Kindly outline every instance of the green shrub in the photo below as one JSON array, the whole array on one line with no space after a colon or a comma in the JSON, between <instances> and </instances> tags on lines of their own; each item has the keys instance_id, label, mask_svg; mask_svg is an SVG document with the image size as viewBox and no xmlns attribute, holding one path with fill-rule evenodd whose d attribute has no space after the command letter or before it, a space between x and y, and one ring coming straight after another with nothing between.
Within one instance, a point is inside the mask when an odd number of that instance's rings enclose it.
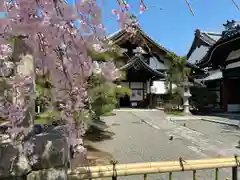
<instances>
[{"instance_id":1,"label":"green shrub","mask_svg":"<svg viewBox=\"0 0 240 180\"><path fill-rule=\"evenodd\" d=\"M130 95L131 93L130 89L124 87L120 87L115 84L108 82L106 82L105 78L100 74L96 75L92 75L89 79L89 93L91 110L93 111L93 115L94 119L99 119L100 116L110 114L118 105L118 99L126 94Z\"/></svg>"},{"instance_id":2,"label":"green shrub","mask_svg":"<svg viewBox=\"0 0 240 180\"><path fill-rule=\"evenodd\" d=\"M183 102L182 99L181 88L175 88L172 93L170 92L167 93L164 97L164 111L167 112L172 111L174 109L178 109L179 107L180 106L181 106Z\"/></svg>"},{"instance_id":3,"label":"green shrub","mask_svg":"<svg viewBox=\"0 0 240 180\"><path fill-rule=\"evenodd\" d=\"M190 100L190 105L194 108L199 111L205 111L210 109L209 105L211 105L215 106L217 103L217 94L214 92L210 91L205 87L192 87L191 90L192 97L191 95Z\"/></svg>"}]
</instances>

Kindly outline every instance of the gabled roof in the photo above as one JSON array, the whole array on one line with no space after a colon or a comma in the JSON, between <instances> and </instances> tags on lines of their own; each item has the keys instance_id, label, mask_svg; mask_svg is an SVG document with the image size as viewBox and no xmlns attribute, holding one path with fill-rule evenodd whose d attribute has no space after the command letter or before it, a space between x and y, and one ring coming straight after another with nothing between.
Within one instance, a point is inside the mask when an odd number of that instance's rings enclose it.
<instances>
[{"instance_id":1,"label":"gabled roof","mask_svg":"<svg viewBox=\"0 0 240 180\"><path fill-rule=\"evenodd\" d=\"M197 30L199 31L196 32L201 40L208 45L211 46L217 42L215 41L218 41L221 37L221 33L209 32Z\"/></svg>"},{"instance_id":2,"label":"gabled roof","mask_svg":"<svg viewBox=\"0 0 240 180\"><path fill-rule=\"evenodd\" d=\"M205 81L212 81L220 79L224 78L223 77L222 71L219 69L212 71L211 70L209 71L207 76L202 79L198 79L204 82Z\"/></svg>"},{"instance_id":3,"label":"gabled roof","mask_svg":"<svg viewBox=\"0 0 240 180\"><path fill-rule=\"evenodd\" d=\"M137 27L136 26L137 30L137 31L143 38L147 40L155 46L166 54L170 53L172 52L161 45L162 44L157 43L148 35L138 26ZM109 35L107 38L111 40L115 43L116 43L126 36L129 36L129 32L128 32L124 29L120 29L122 30L119 30ZM191 63L187 62L186 66L192 68L196 70L197 69L198 69L200 68L195 65Z\"/></svg>"},{"instance_id":4,"label":"gabled roof","mask_svg":"<svg viewBox=\"0 0 240 180\"><path fill-rule=\"evenodd\" d=\"M164 53L166 54L170 52L170 51L158 43L153 40L153 38L152 38L148 35L138 26L134 27L136 28L137 34L144 38L148 43L150 43L154 46L160 50ZM126 29L122 29L118 31L117 31L114 33L109 35L107 38L111 40L115 43L119 42L121 40L125 37L131 36L130 35L130 34Z\"/></svg>"},{"instance_id":5,"label":"gabled roof","mask_svg":"<svg viewBox=\"0 0 240 180\"><path fill-rule=\"evenodd\" d=\"M165 75L165 74L152 68L145 62L143 57L140 55L136 55L128 61L129 62L118 69L121 70L125 70L129 69L133 67L137 64L141 66L144 69L155 75L156 76L161 78L166 76Z\"/></svg>"},{"instance_id":6,"label":"gabled roof","mask_svg":"<svg viewBox=\"0 0 240 180\"><path fill-rule=\"evenodd\" d=\"M227 58L227 55L234 49L229 48L225 48L223 53L222 50L219 51L219 48L227 47L232 43L236 43L236 41L240 39L240 22L232 20L233 21L227 21L227 23L222 25L226 28L225 29L221 34L221 37L214 45L210 47L207 53L200 63L198 64L203 67L212 62L212 58L216 53L217 52L222 54L221 62L218 60L215 61L219 64ZM240 46L234 46L237 48Z\"/></svg>"},{"instance_id":7,"label":"gabled roof","mask_svg":"<svg viewBox=\"0 0 240 180\"><path fill-rule=\"evenodd\" d=\"M201 58L205 57L204 56L207 52L209 48L210 47L214 45L221 37L221 33L210 32L202 31L198 29L196 29L194 39L190 48L189 52L187 54L187 59L190 59L191 58L191 61L195 63L196 61L196 60L200 61L202 59L198 59ZM193 54L196 49L197 48L201 46L203 46L203 48L201 50L200 54L196 57L192 57L191 56Z\"/></svg>"}]
</instances>

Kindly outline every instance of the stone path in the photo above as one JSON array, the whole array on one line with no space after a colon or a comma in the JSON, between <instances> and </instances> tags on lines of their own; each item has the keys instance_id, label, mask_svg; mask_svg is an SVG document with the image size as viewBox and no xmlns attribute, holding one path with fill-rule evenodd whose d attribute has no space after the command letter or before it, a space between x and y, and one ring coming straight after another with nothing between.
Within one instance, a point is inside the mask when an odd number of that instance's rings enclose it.
<instances>
[{"instance_id":1,"label":"stone path","mask_svg":"<svg viewBox=\"0 0 240 180\"><path fill-rule=\"evenodd\" d=\"M214 132L217 132L217 128L223 128L215 125L209 126L208 124L204 125L205 121L200 121L202 125L199 129L193 129L198 124L190 124L185 127L183 125L170 121L166 120L166 117L163 112L159 111L116 111L116 116L105 117L104 120L108 126L107 130L116 134L104 141L95 142L93 146L114 155L112 156L121 163L144 162L154 161L177 160L181 157L184 159L192 159L211 158L225 156L232 156L235 154L240 154L239 149L235 148L234 144L239 137L225 132L222 132L217 135L212 136L211 132L215 128ZM198 171L197 175L197 179L214 179L214 170L208 170L206 171ZM174 180L188 180L192 179L192 172L184 172L182 173L174 173ZM226 179L226 177L231 177L229 169L220 170L220 177ZM158 175L153 175L148 179L161 179L165 180L169 177L165 174L156 174ZM139 179L139 175L135 177L125 177L119 179ZM210 133L205 133L201 130L203 129L210 132ZM173 140L169 140L169 136L173 136ZM222 139L218 138L222 135Z\"/></svg>"}]
</instances>

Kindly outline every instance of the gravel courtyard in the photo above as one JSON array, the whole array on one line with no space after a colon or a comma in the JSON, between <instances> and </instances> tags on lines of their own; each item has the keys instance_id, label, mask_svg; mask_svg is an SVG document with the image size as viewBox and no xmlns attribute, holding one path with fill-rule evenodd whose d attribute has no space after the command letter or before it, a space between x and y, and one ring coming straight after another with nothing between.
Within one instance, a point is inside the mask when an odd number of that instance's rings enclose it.
<instances>
[{"instance_id":1,"label":"gravel courtyard","mask_svg":"<svg viewBox=\"0 0 240 180\"><path fill-rule=\"evenodd\" d=\"M93 143L94 147L111 154L120 163L144 162L155 161L178 160L180 156L184 159L195 159L220 157L225 156L233 156L236 154L240 154L240 150L235 147L240 139L240 131L235 127L197 120L193 120L173 122L165 120L165 116L163 112L158 110L154 111L133 110L131 111L116 111L116 116L105 117L104 120L108 127L106 130L113 133L112 137L102 141L97 141ZM197 171L197 179L214 179L214 170L208 170L206 171ZM183 172L179 173L174 173L174 180L188 180L192 179L192 172ZM220 172L220 176L224 179L231 178L231 169L222 169ZM155 175L150 175L148 179L159 179L163 180L168 179L168 174L157 174ZM118 179L139 179L139 176L133 176L131 177L122 177ZM174 140L169 140L171 135Z\"/></svg>"}]
</instances>

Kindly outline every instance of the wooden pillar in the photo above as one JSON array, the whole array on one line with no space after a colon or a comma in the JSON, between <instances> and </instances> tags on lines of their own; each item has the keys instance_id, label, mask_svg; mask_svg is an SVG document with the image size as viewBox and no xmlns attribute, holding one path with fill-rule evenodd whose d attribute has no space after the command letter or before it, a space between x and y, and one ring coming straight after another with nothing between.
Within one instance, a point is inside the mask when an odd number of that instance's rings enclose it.
<instances>
[{"instance_id":1,"label":"wooden pillar","mask_svg":"<svg viewBox=\"0 0 240 180\"><path fill-rule=\"evenodd\" d=\"M149 98L150 98L149 101L149 108L152 109L153 107L153 98L152 100L153 97L151 92L150 91Z\"/></svg>"},{"instance_id":2,"label":"wooden pillar","mask_svg":"<svg viewBox=\"0 0 240 180\"><path fill-rule=\"evenodd\" d=\"M224 108L223 99L223 80L220 80L219 84L220 90L220 108Z\"/></svg>"},{"instance_id":3,"label":"wooden pillar","mask_svg":"<svg viewBox=\"0 0 240 180\"><path fill-rule=\"evenodd\" d=\"M229 94L228 96L229 88L228 90L229 86L228 88L229 83L227 79L223 79L222 88L222 102L223 104L224 112L228 112L228 98Z\"/></svg>"}]
</instances>

